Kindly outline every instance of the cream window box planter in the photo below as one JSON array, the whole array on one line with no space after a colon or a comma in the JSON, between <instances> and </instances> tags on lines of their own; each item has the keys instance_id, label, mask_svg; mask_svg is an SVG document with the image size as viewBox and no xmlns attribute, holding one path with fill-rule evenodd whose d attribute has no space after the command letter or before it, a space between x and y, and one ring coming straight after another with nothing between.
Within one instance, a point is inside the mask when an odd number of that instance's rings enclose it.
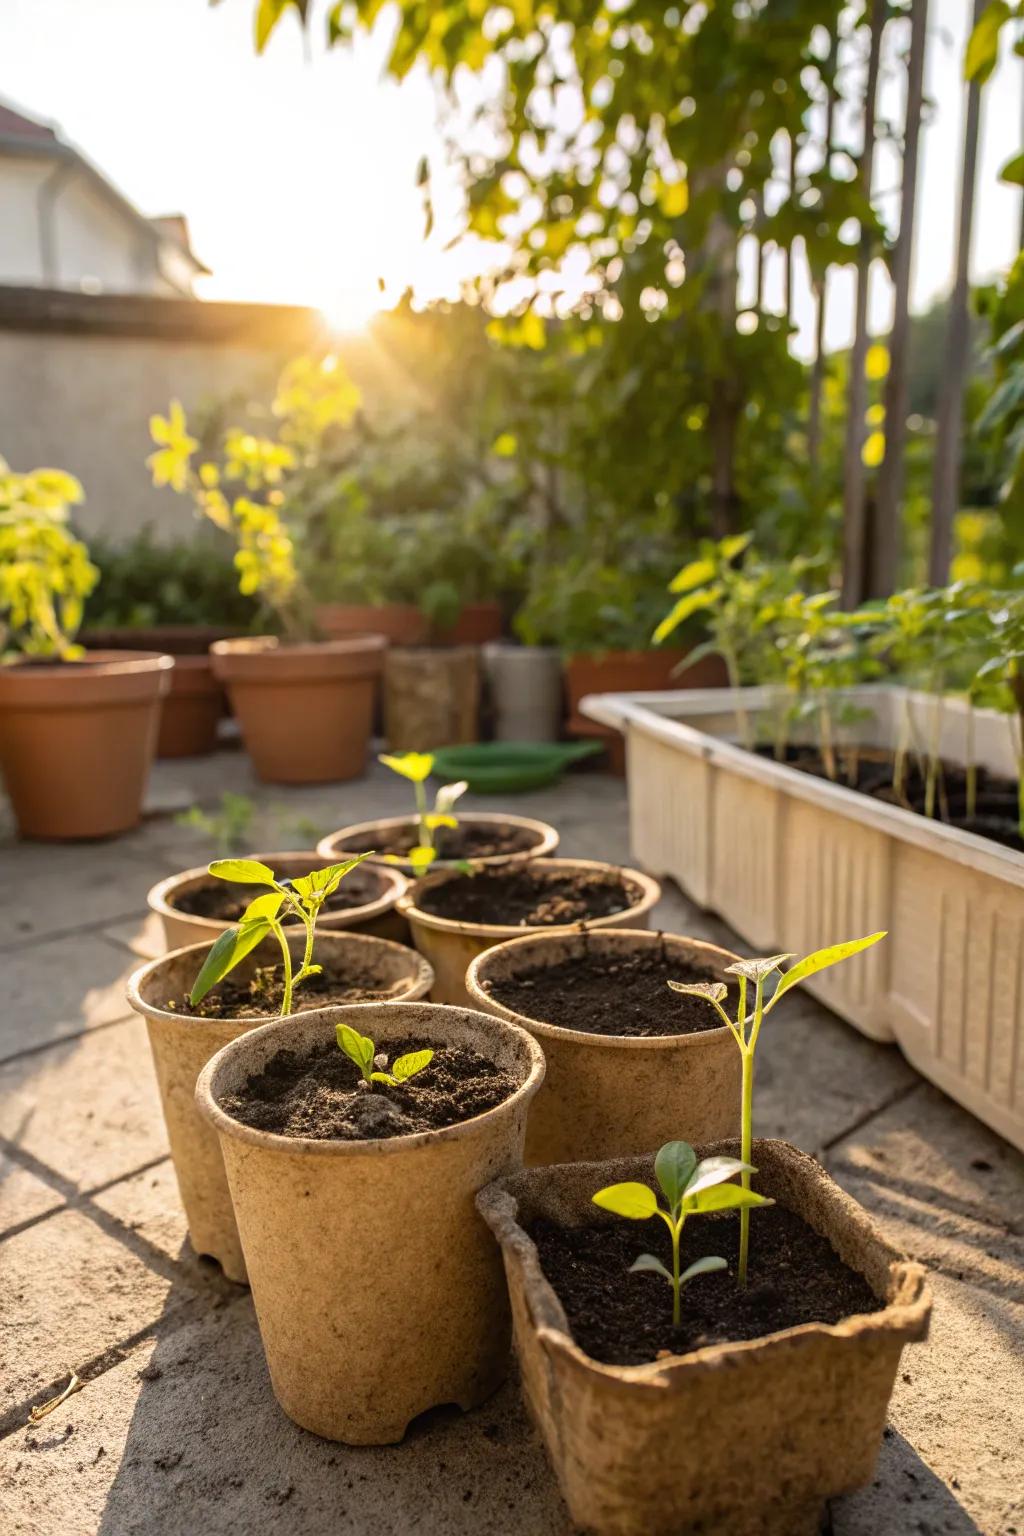
<instances>
[{"instance_id":1,"label":"cream window box planter","mask_svg":"<svg viewBox=\"0 0 1024 1536\"><path fill-rule=\"evenodd\" d=\"M806 984L816 996L869 1037L897 1043L917 1069L1013 1143L1024 1150L1024 855L981 836L958 829L748 752L738 743L737 701L767 738L772 691L752 688L587 697L581 712L626 735L632 851L639 864L655 875L670 875L699 906L715 911L759 951L807 952L826 943L887 928L890 938L850 966L834 968ZM960 700L936 698L893 686L853 689L843 697L860 715L842 734L868 745L892 748L905 709L922 744L937 725L940 754L949 762L966 762L967 710ZM1007 717L980 709L973 718L976 762L1011 779L1017 775Z\"/></svg>"}]
</instances>

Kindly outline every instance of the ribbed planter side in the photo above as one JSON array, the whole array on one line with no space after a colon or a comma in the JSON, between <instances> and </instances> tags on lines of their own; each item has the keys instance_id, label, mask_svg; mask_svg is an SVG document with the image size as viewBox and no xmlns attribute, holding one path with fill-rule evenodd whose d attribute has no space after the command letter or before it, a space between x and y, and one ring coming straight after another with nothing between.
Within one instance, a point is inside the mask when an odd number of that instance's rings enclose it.
<instances>
[{"instance_id":1,"label":"ribbed planter side","mask_svg":"<svg viewBox=\"0 0 1024 1536\"><path fill-rule=\"evenodd\" d=\"M473 1011L404 1004L386 1008L330 1009L293 1018L256 1031L223 1050L205 1069L196 1091L201 1111L220 1138L275 1395L288 1416L313 1433L354 1444L395 1443L415 1416L434 1406L453 1402L468 1410L495 1391L508 1369L509 1309L499 1254L473 1206L474 1194L492 1177L520 1166L528 1103L543 1077L543 1059L535 1041L525 1032ZM377 1141L306 1141L253 1130L226 1116L218 1103L283 1047L302 1053L321 1041L332 1041L343 1019L382 1045L411 1036L433 1045L458 1044L473 1048L512 1074L519 1086L509 1098L489 1112L442 1130Z\"/></svg>"},{"instance_id":2,"label":"ribbed planter side","mask_svg":"<svg viewBox=\"0 0 1024 1536\"><path fill-rule=\"evenodd\" d=\"M525 1028L538 1039L547 1065L545 1081L530 1110L525 1157L527 1165L577 1162L653 1151L669 1140L684 1139L692 1144L738 1134L741 1084L741 1054L725 1026L696 1033L646 1037L608 1036L561 1028L540 1017L524 1016L503 1005L487 984L500 988L501 980L592 954L615 961L646 949L666 953L682 964L697 966L728 980L723 969L738 958L729 952L695 940L642 930L601 929L581 934L569 932L539 933L501 943L477 956L467 969L466 986L472 1005Z\"/></svg>"},{"instance_id":3,"label":"ribbed planter side","mask_svg":"<svg viewBox=\"0 0 1024 1536\"><path fill-rule=\"evenodd\" d=\"M441 882L458 877L458 871L440 871L413 883L399 901L398 910L408 919L415 948L428 959L436 975L431 994L433 1001L472 1007L472 1001L466 986L466 973L471 962L487 949L531 931L553 932L590 931L611 928L643 928L649 923L651 911L660 898L661 888L652 878L638 871L589 860L545 859L534 863L553 872L562 871L605 872L613 868L640 889L638 898L622 912L569 925L565 928L525 929L521 926L461 922L437 916L422 909L417 899Z\"/></svg>"},{"instance_id":4,"label":"ribbed planter side","mask_svg":"<svg viewBox=\"0 0 1024 1536\"><path fill-rule=\"evenodd\" d=\"M813 1159L781 1141L754 1141L759 1188L791 1208L823 1235L887 1304L882 1311L846 1319L837 1325L807 1324L748 1342L712 1346L642 1366L617 1367L595 1362L574 1343L560 1302L544 1276L525 1226L540 1215L568 1226L616 1218L599 1213L589 1198L601 1186L626 1178L653 1182L653 1157L535 1169L495 1183L476 1202L502 1248L512 1302L515 1340L526 1398L542 1434L573 1522L596 1536L817 1536L823 1501L871 1480L903 1345L926 1336L931 1304L923 1266L906 1262ZM701 1154L737 1151L734 1141L701 1147Z\"/></svg>"},{"instance_id":5,"label":"ribbed planter side","mask_svg":"<svg viewBox=\"0 0 1024 1536\"><path fill-rule=\"evenodd\" d=\"M489 868L523 863L553 854L559 845L559 832L547 823L530 818L509 814L474 812L458 816L462 826L487 826L519 828L533 839L531 845L517 852L487 856L473 860L475 867ZM325 836L317 845L317 853L326 860L339 860L351 854L353 840L361 844L367 839L380 837L383 845L389 835L408 828L412 819L406 815L352 824ZM366 861L410 876L414 873L410 863L391 864L381 855ZM452 866L453 861L438 859L432 867L436 871Z\"/></svg>"},{"instance_id":6,"label":"ribbed planter side","mask_svg":"<svg viewBox=\"0 0 1024 1536\"><path fill-rule=\"evenodd\" d=\"M223 1046L267 1022L263 1017L223 1020L188 1017L165 1007L166 1000L188 993L210 945L204 943L177 950L138 969L129 980L127 996L132 1007L145 1018L176 1176L193 1249L216 1259L229 1279L245 1284L246 1270L217 1137L194 1104L196 1081L204 1066ZM414 1000L425 996L433 982L432 970L413 951L381 940L349 934L320 934L316 951L322 963L335 955L341 965L347 955L356 965L371 956L381 964L384 980L396 986L396 998ZM261 945L237 967L235 975L246 980L257 966L275 961L280 952L275 945ZM302 938L297 934L290 942L294 956L301 957Z\"/></svg>"}]
</instances>

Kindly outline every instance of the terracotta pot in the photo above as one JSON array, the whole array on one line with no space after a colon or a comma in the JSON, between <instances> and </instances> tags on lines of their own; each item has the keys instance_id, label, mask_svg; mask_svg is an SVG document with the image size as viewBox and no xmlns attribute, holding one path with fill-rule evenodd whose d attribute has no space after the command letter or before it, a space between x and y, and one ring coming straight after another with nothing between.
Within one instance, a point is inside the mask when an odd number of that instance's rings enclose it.
<instances>
[{"instance_id":1,"label":"terracotta pot","mask_svg":"<svg viewBox=\"0 0 1024 1536\"><path fill-rule=\"evenodd\" d=\"M402 1003L391 1007L323 1010L262 1028L227 1046L206 1067L197 1086L198 1109L219 1135L275 1396L289 1417L315 1434L357 1445L398 1442L412 1419L433 1406L454 1402L466 1410L483 1401L503 1380L509 1364L509 1312L498 1252L473 1207L473 1196L496 1170L511 1171L520 1165L528 1105L544 1074L542 1053L529 1034L476 1012ZM334 1036L343 1020L383 1044L406 1037L473 1048L512 1074L519 1086L507 1100L490 1111L445 1129L376 1141L300 1140L256 1130L228 1117L219 1103L283 1048L301 1053Z\"/></svg>"},{"instance_id":2,"label":"terracotta pot","mask_svg":"<svg viewBox=\"0 0 1024 1536\"><path fill-rule=\"evenodd\" d=\"M375 680L379 674L386 643L381 636L369 634L319 644L284 646L272 637L220 641L212 647L215 672L226 685L258 778L270 783L311 783L343 781L363 775L371 727Z\"/></svg>"},{"instance_id":3,"label":"terracotta pot","mask_svg":"<svg viewBox=\"0 0 1024 1536\"><path fill-rule=\"evenodd\" d=\"M189 992L210 945L206 942L179 949L138 969L129 980L126 996L133 1009L145 1018L177 1181L194 1251L217 1259L229 1280L246 1283L246 1269L216 1133L196 1110L195 1083L203 1067L220 1048L268 1022L263 1016L220 1020L189 1017L163 1005ZM433 981L430 966L406 947L366 936L321 933L318 926L316 954L322 963L334 955L337 964L379 967L382 988L393 992L386 1003L424 997ZM246 979L258 965L272 963L281 953L274 941L260 946L236 968L235 975ZM296 958L301 956L302 934L289 941ZM296 994L302 1017L314 1010L301 1010L301 987Z\"/></svg>"},{"instance_id":4,"label":"terracotta pot","mask_svg":"<svg viewBox=\"0 0 1024 1536\"><path fill-rule=\"evenodd\" d=\"M723 969L739 958L730 952L696 940L642 930L604 928L582 934L564 931L540 932L503 942L472 959L465 978L471 1004L528 1030L542 1045L547 1068L545 1082L530 1109L525 1159L528 1164L566 1163L655 1151L668 1140L683 1139L692 1144L738 1134L741 1085L741 1055L726 1026L672 1036L608 1036L560 1027L544 1019L542 995L538 995L538 1015L526 1017L501 1003L501 981L591 954L612 960L646 950L664 953L683 964L705 968L727 982Z\"/></svg>"},{"instance_id":5,"label":"terracotta pot","mask_svg":"<svg viewBox=\"0 0 1024 1536\"><path fill-rule=\"evenodd\" d=\"M618 1219L593 1207L590 1196L600 1187L619 1180L653 1181L653 1157L534 1169L491 1185L476 1202L502 1248L512 1302L515 1340L525 1396L540 1428L573 1522L596 1536L687 1536L718 1531L733 1536L817 1536L824 1500L863 1485L872 1475L903 1345L926 1336L931 1305L923 1266L903 1261L859 1205L842 1192L814 1160L781 1141L756 1140L757 1188L790 1207L824 1237L888 1304L880 1312L851 1317L833 1326L811 1323L742 1343L714 1345L639 1366L617 1367L594 1361L573 1342L561 1302L543 1275L535 1246L523 1228L541 1216L568 1226ZM737 1142L717 1142L701 1148L701 1154L738 1152Z\"/></svg>"},{"instance_id":6,"label":"terracotta pot","mask_svg":"<svg viewBox=\"0 0 1024 1536\"><path fill-rule=\"evenodd\" d=\"M172 758L208 755L216 749L218 724L223 712L224 692L214 673L212 660L207 656L175 656L168 693L163 702L157 741L157 757Z\"/></svg>"},{"instance_id":7,"label":"terracotta pot","mask_svg":"<svg viewBox=\"0 0 1024 1536\"><path fill-rule=\"evenodd\" d=\"M608 767L619 776L625 775L625 741L619 732L583 716L579 709L580 700L589 694L617 693L722 687L729 682L724 663L719 656L706 656L676 676L672 674L688 653L684 650L660 648L643 651L611 651L593 654L578 654L566 657L565 672L569 714L567 729L571 735L602 740L608 745Z\"/></svg>"},{"instance_id":8,"label":"terracotta pot","mask_svg":"<svg viewBox=\"0 0 1024 1536\"><path fill-rule=\"evenodd\" d=\"M325 909L317 923L317 932L347 931L400 941L409 934L407 924L393 909L408 883L398 870L385 865L374 864L353 872L347 879L359 878L368 887L367 900L359 905L340 911ZM220 883L208 874L207 865L189 869L160 881L149 890L147 901L150 909L160 917L167 951L191 944L211 942L234 923L227 920L191 914L176 905L177 899L201 887ZM252 858L269 865L279 876L293 878L323 867L330 860L310 852L252 853Z\"/></svg>"},{"instance_id":9,"label":"terracotta pot","mask_svg":"<svg viewBox=\"0 0 1024 1536\"><path fill-rule=\"evenodd\" d=\"M475 867L494 867L517 864L552 854L558 846L559 834L555 828L541 821L510 814L474 813L458 817L461 826L492 825L521 828L535 837L532 846L518 852L486 856L472 860ZM407 815L352 824L328 835L318 843L316 851L325 861L340 860L353 851L352 842L362 843L368 838L381 837L382 846L387 837L410 826L411 820ZM398 870L408 877L415 873L409 863L386 864L382 858L371 858L368 863ZM434 871L452 867L454 861L437 860L433 866Z\"/></svg>"},{"instance_id":10,"label":"terracotta pot","mask_svg":"<svg viewBox=\"0 0 1024 1536\"><path fill-rule=\"evenodd\" d=\"M471 647L454 647L446 649L391 648L384 662L384 732L390 751L428 751L436 747L479 740L480 678L478 651Z\"/></svg>"},{"instance_id":11,"label":"terracotta pot","mask_svg":"<svg viewBox=\"0 0 1024 1536\"><path fill-rule=\"evenodd\" d=\"M413 646L427 641L429 623L418 607L408 604L386 603L373 605L331 604L318 606L315 611L315 620L320 631L329 639L346 638L351 635L370 633L384 636L390 644Z\"/></svg>"},{"instance_id":12,"label":"terracotta pot","mask_svg":"<svg viewBox=\"0 0 1024 1536\"><path fill-rule=\"evenodd\" d=\"M87 654L83 663L0 665L0 764L21 836L43 839L98 838L127 830L139 823L147 779L155 750L161 699L169 687L172 657L142 652L95 651Z\"/></svg>"},{"instance_id":13,"label":"terracotta pot","mask_svg":"<svg viewBox=\"0 0 1024 1536\"><path fill-rule=\"evenodd\" d=\"M418 903L424 894L440 884L461 877L459 870L436 871L411 884L398 903L398 909L407 917L416 949L428 959L436 974L431 996L434 1002L473 1006L473 1001L466 987L466 971L476 956L496 945L530 932L560 933L610 928L643 928L648 924L650 911L661 897L660 885L644 873L598 861L561 859L541 859L530 863L540 871L593 873L617 871L639 888L640 896L625 911L560 928L526 929L521 926L461 922L425 912Z\"/></svg>"},{"instance_id":14,"label":"terracotta pot","mask_svg":"<svg viewBox=\"0 0 1024 1536\"><path fill-rule=\"evenodd\" d=\"M500 640L503 627L502 605L494 600L464 605L455 623L447 628L432 628L430 635L431 643L439 645L469 645L478 646Z\"/></svg>"}]
</instances>

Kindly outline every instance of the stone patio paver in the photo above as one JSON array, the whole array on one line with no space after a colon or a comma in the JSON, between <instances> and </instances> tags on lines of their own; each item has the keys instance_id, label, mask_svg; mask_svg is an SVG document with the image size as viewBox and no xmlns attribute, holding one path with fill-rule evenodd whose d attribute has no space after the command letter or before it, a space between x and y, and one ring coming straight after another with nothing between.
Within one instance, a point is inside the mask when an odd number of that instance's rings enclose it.
<instances>
[{"instance_id":1,"label":"stone patio paver","mask_svg":"<svg viewBox=\"0 0 1024 1536\"><path fill-rule=\"evenodd\" d=\"M0 1151L0 1236L64 1205L64 1197L50 1185Z\"/></svg>"},{"instance_id":2,"label":"stone patio paver","mask_svg":"<svg viewBox=\"0 0 1024 1536\"><path fill-rule=\"evenodd\" d=\"M0 1014L0 1063L19 1054L132 1015L125 997L125 986L129 975L139 962L132 963L122 947L105 938L98 930L74 933L41 945L31 944L2 956L4 1006Z\"/></svg>"},{"instance_id":3,"label":"stone patio paver","mask_svg":"<svg viewBox=\"0 0 1024 1536\"><path fill-rule=\"evenodd\" d=\"M178 1261L194 1275L200 1269L219 1273L217 1265L198 1260L188 1241L187 1228L172 1162L168 1159L117 1182L98 1192L92 1198L93 1205L114 1218L130 1231L137 1233L147 1244L170 1260Z\"/></svg>"},{"instance_id":4,"label":"stone patio paver","mask_svg":"<svg viewBox=\"0 0 1024 1536\"><path fill-rule=\"evenodd\" d=\"M137 846L133 836L114 842L84 845L11 843L6 841L2 844L3 878L0 882L0 954L32 941L39 943L52 936L109 923L144 910L146 892L157 879L174 872L174 862L166 853Z\"/></svg>"}]
</instances>

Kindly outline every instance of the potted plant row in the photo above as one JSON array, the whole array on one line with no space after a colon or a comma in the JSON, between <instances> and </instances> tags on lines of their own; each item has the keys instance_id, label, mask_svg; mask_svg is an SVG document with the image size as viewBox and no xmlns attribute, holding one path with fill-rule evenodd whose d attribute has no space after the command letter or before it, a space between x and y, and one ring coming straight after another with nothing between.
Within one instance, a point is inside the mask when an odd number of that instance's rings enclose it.
<instances>
[{"instance_id":1,"label":"potted plant row","mask_svg":"<svg viewBox=\"0 0 1024 1536\"><path fill-rule=\"evenodd\" d=\"M973 587L907 591L853 615L838 612L834 593L804 593L805 571L765 565L745 538L704 549L676 578L677 602L664 627L699 610L736 686L728 690L588 699L584 711L626 733L629 753L631 842L636 858L657 873L670 874L697 902L718 912L750 942L768 948L784 934L808 947L819 941L833 911L891 931L890 946L852 974L816 978L811 987L830 1006L875 1039L895 1040L916 1068L1019 1147L1024 1147L1024 1017L1015 983L1019 927L1024 918L1024 819L1021 815L1020 657L1024 654L1024 596Z\"/></svg>"}]
</instances>

